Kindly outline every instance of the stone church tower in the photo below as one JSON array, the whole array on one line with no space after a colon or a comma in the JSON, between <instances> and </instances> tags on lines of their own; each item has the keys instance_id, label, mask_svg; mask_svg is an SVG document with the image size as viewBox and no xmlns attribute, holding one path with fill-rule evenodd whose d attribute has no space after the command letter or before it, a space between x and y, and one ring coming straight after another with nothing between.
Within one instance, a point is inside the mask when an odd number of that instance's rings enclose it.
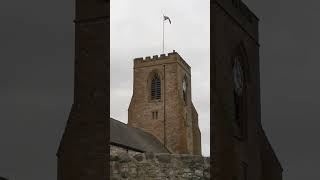
<instances>
[{"instance_id":1,"label":"stone church tower","mask_svg":"<svg viewBox=\"0 0 320 180\"><path fill-rule=\"evenodd\" d=\"M210 38L211 44L211 72L212 76L211 81L211 130L213 137L211 140L211 158L214 158L216 168L212 169L211 173L215 179L224 180L282 180L282 167L273 150L266 136L261 124L260 89L259 34L258 32L259 20L251 10L240 0L213 0L211 3L211 23L212 25Z\"/></svg>"},{"instance_id":2,"label":"stone church tower","mask_svg":"<svg viewBox=\"0 0 320 180\"><path fill-rule=\"evenodd\" d=\"M191 85L191 68L182 58L177 52L173 51L167 55L163 54L159 57L157 56L142 58L138 58L134 59L134 73L133 94L128 112L128 126L139 128L153 135L172 153L187 154L201 154L201 136L198 124L198 114L192 102Z\"/></svg>"},{"instance_id":3,"label":"stone church tower","mask_svg":"<svg viewBox=\"0 0 320 180\"><path fill-rule=\"evenodd\" d=\"M67 124L57 153L58 163L58 180L107 180L107 163L108 146L107 142L109 135L106 131L109 125L107 115L108 109L107 104L107 96L109 93L109 89L107 86L109 75L108 68L109 48L109 12L109 1L105 0L85 1L87 0L76 0L75 35L75 58L74 81L74 100Z\"/></svg>"}]
</instances>

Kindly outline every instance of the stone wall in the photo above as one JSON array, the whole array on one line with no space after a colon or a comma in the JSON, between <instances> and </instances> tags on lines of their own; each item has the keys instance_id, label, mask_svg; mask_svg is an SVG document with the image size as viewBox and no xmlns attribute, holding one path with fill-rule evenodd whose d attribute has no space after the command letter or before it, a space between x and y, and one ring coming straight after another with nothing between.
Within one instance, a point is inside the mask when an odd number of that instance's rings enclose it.
<instances>
[{"instance_id":1,"label":"stone wall","mask_svg":"<svg viewBox=\"0 0 320 180\"><path fill-rule=\"evenodd\" d=\"M115 154L110 154L110 170L111 180L127 180L131 179L140 180L164 180L169 179L180 180L210 180L210 158L206 157L191 155L164 154L144 153L139 153L135 155L131 155L127 153L117 153Z\"/></svg>"},{"instance_id":2,"label":"stone wall","mask_svg":"<svg viewBox=\"0 0 320 180\"><path fill-rule=\"evenodd\" d=\"M258 180L265 179L280 179L281 175L281 169L276 167L276 157L272 155L272 150L265 151L264 143L268 141L267 138L260 138L264 134L259 132L261 127L260 76L258 25L258 21L246 6L238 0L216 0L212 2L212 22L213 26L211 38L212 45L211 62L210 64L213 76L211 82L212 86L211 91L211 117L213 120L210 125L212 134L211 143L211 148L215 157L215 165L219 170L219 178L223 180L238 179ZM234 87L235 87L232 70L235 57L239 57L244 73L243 72L244 87L239 112L237 112L234 96ZM239 114L242 127L237 127L236 121ZM252 17L252 22L247 21L249 13Z\"/></svg>"},{"instance_id":3,"label":"stone wall","mask_svg":"<svg viewBox=\"0 0 320 180\"><path fill-rule=\"evenodd\" d=\"M126 153L130 156L133 156L137 154L141 154L141 152L136 151L128 149L113 145L108 146L110 147L110 155L117 156L115 155L120 155L124 153Z\"/></svg>"}]
</instances>

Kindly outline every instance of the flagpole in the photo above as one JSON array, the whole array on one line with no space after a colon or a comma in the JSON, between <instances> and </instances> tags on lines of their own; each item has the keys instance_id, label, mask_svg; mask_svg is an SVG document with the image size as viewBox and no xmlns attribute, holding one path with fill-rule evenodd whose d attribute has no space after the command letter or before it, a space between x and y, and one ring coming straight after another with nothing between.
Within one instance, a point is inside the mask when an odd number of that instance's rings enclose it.
<instances>
[{"instance_id":1,"label":"flagpole","mask_svg":"<svg viewBox=\"0 0 320 180\"><path fill-rule=\"evenodd\" d=\"M163 40L162 53L164 53L164 19L163 20ZM164 14L163 17L164 18Z\"/></svg>"}]
</instances>

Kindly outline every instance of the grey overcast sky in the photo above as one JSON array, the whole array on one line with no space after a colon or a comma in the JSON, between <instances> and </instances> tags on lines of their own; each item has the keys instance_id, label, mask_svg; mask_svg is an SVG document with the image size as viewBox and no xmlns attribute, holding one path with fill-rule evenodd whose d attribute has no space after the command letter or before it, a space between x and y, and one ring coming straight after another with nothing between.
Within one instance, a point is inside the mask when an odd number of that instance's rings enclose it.
<instances>
[{"instance_id":1,"label":"grey overcast sky","mask_svg":"<svg viewBox=\"0 0 320 180\"><path fill-rule=\"evenodd\" d=\"M55 155L71 106L73 94L73 61L74 31L72 22L74 15L74 1L56 0L32 0L24 1L0 0L0 116L0 175L15 180L56 180L56 159ZM244 0L260 19L260 41L262 109L262 121L267 134L284 168L284 180L320 180L319 168L320 156L320 146L317 139L320 135L319 126L320 88L319 63L320 2L316 0L301 1L295 0ZM122 60L122 65L111 63L114 67L111 73L117 70L129 76L120 76L117 87L123 91L113 91L123 95L113 110L115 118L126 121L127 104L130 100L132 85L132 59L136 57L157 54L161 52L161 10L172 18L173 24L166 24L167 52L176 49L192 67L193 79L193 98L199 111L206 107L202 89L206 91L207 82L198 85L204 88L196 88L197 81L193 78L206 77L199 73L199 67L207 63L195 63L207 59L205 49L209 42L204 39L204 35L210 33L206 22L209 17L207 1L164 1L160 4L153 1L136 6L137 1L124 3L120 6L118 1L110 3L118 11L111 10L112 23L118 22L119 32L111 31L116 35L111 35L113 41L117 39L124 44L114 42L112 53L112 58ZM140 36L151 35L132 42L132 36ZM196 91L201 92L201 96L196 96ZM136 19L129 18L125 19L128 14ZM200 30L191 26L198 26ZM202 119L209 119L203 115ZM203 40L203 45L199 44Z\"/></svg>"},{"instance_id":2,"label":"grey overcast sky","mask_svg":"<svg viewBox=\"0 0 320 180\"><path fill-rule=\"evenodd\" d=\"M282 164L284 169L284 180L313 180L320 179L319 169L320 155L319 157L320 147L319 141L320 133L320 119L319 115L320 101L320 73L319 69L320 63L319 59L320 25L319 21L320 17L320 1L314 0L303 1L299 0L266 0L262 1L252 0L243 0L260 19L260 63L261 85L262 107L262 121L268 137Z\"/></svg>"},{"instance_id":3,"label":"grey overcast sky","mask_svg":"<svg viewBox=\"0 0 320 180\"><path fill-rule=\"evenodd\" d=\"M162 27L163 13L171 19L172 24L165 22L165 53L171 52L175 50L180 54L191 67L192 80L191 84L192 88L192 100L199 114L199 125L202 136L202 151L204 156L209 156L210 152L210 51L210 11L209 0L174 0L176 1L165 0L161 1L157 0L112 0L111 5L111 63L110 67L111 83L110 87L111 107L111 116L118 120L127 123L127 119L128 107L131 99L133 87L133 59L136 57L142 57L162 54Z\"/></svg>"}]
</instances>

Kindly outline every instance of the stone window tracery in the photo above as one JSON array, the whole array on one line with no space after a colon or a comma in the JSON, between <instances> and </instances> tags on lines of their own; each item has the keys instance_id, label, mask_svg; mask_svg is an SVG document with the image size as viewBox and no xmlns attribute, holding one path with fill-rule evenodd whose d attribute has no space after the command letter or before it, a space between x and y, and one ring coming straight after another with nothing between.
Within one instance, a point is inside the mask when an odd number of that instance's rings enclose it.
<instances>
[{"instance_id":1,"label":"stone window tracery","mask_svg":"<svg viewBox=\"0 0 320 180\"><path fill-rule=\"evenodd\" d=\"M157 100L161 99L161 83L160 76L158 74L154 74L154 75L151 82L151 100Z\"/></svg>"}]
</instances>

